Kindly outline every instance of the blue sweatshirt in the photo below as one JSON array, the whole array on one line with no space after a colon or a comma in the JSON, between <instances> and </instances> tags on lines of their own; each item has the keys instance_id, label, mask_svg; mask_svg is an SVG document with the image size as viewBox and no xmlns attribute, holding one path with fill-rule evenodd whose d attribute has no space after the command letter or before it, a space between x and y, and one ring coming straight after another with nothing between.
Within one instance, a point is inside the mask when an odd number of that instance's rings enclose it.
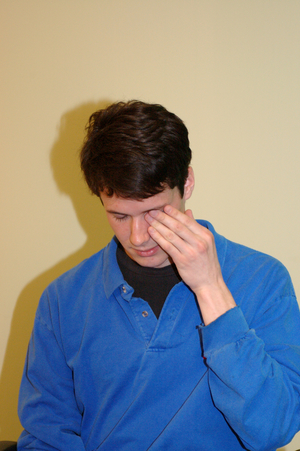
<instances>
[{"instance_id":1,"label":"blue sweatshirt","mask_svg":"<svg viewBox=\"0 0 300 451\"><path fill-rule=\"evenodd\" d=\"M238 306L229 311L207 326L203 325L200 312L193 292L182 282L174 286L167 298L158 320L145 300L134 297L133 289L126 283L118 266L116 256L117 241L113 239L107 247L57 279L43 293L37 311L20 390L19 414L24 430L18 441L18 450L111 451L197 451L274 450L289 442L300 427L300 318L299 309L288 272L278 261L266 255L229 241L215 232L211 224L201 221L214 235L223 277Z\"/></svg>"}]
</instances>

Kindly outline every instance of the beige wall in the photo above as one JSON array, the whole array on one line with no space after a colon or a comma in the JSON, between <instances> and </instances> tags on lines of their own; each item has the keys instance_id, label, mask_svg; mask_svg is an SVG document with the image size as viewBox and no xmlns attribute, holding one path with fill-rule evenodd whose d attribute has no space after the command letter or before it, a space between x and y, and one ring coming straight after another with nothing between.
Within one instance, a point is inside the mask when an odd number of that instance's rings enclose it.
<instances>
[{"instance_id":1,"label":"beige wall","mask_svg":"<svg viewBox=\"0 0 300 451\"><path fill-rule=\"evenodd\" d=\"M290 270L296 289L300 294L300 210L299 206L300 126L300 2L296 0L183 0L65 0L57 1L35 0L1 0L0 5L1 27L1 179L1 254L0 379L0 439L15 439L20 431L16 411L18 387L35 310L42 289L54 278L106 244L111 234L98 201L90 196L82 181L77 162L77 150L82 139L84 126L90 113L108 102L134 98L161 103L184 119L189 129L197 182L196 190L189 204L196 216L209 219L219 232L234 240L269 253L280 259ZM300 447L300 438L296 439L285 451Z\"/></svg>"}]
</instances>

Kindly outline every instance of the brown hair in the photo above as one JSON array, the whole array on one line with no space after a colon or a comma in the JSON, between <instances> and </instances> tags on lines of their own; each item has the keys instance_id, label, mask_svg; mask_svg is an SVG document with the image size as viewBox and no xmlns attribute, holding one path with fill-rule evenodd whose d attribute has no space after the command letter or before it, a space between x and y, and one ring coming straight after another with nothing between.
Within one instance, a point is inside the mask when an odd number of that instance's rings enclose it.
<instances>
[{"instance_id":1,"label":"brown hair","mask_svg":"<svg viewBox=\"0 0 300 451\"><path fill-rule=\"evenodd\" d=\"M187 129L182 120L174 114L167 111L162 105L150 104L138 101L112 103L108 108L100 110L92 114L87 125L87 135L81 151L81 166L88 185L92 192L98 196L103 192L110 197L114 194L120 197L136 199L144 199L163 191L167 187L171 188L178 187L182 196L191 158Z\"/></svg>"}]
</instances>

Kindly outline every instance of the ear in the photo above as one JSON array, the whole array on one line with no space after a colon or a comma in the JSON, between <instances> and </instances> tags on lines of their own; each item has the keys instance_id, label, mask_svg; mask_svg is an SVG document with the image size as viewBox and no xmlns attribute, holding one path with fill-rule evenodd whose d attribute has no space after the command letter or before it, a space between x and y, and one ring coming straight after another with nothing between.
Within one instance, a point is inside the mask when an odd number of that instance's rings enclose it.
<instances>
[{"instance_id":1,"label":"ear","mask_svg":"<svg viewBox=\"0 0 300 451\"><path fill-rule=\"evenodd\" d=\"M184 189L184 197L183 195L184 200L188 200L191 196L194 188L195 182L194 176L194 172L191 166L189 166L188 170L188 174L187 178L185 182Z\"/></svg>"}]
</instances>

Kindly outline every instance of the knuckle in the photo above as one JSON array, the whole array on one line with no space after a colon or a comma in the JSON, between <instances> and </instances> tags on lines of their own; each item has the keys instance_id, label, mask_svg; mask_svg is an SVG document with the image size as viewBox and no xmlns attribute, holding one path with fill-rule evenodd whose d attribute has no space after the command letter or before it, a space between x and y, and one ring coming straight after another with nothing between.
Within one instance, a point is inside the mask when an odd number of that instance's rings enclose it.
<instances>
[{"instance_id":1,"label":"knuckle","mask_svg":"<svg viewBox=\"0 0 300 451\"><path fill-rule=\"evenodd\" d=\"M187 259L187 263L195 261L197 259L198 255L197 251L195 249L191 249L193 250L190 250L187 256L188 257Z\"/></svg>"},{"instance_id":2,"label":"knuckle","mask_svg":"<svg viewBox=\"0 0 300 451\"><path fill-rule=\"evenodd\" d=\"M172 242L174 240L174 236L175 236L173 232L169 230L168 230L165 235L166 240Z\"/></svg>"},{"instance_id":3,"label":"knuckle","mask_svg":"<svg viewBox=\"0 0 300 451\"><path fill-rule=\"evenodd\" d=\"M210 230L206 229L206 236L207 242L208 240L211 244L214 243L214 236Z\"/></svg>"},{"instance_id":4,"label":"knuckle","mask_svg":"<svg viewBox=\"0 0 300 451\"><path fill-rule=\"evenodd\" d=\"M182 232L183 227L182 226L179 222L176 222L174 226L174 229L176 233L178 233Z\"/></svg>"},{"instance_id":5,"label":"knuckle","mask_svg":"<svg viewBox=\"0 0 300 451\"><path fill-rule=\"evenodd\" d=\"M215 243L214 236L210 230L206 229L203 234L198 241L198 244L201 251L201 248L203 252L207 252L210 249L214 247Z\"/></svg>"},{"instance_id":6,"label":"knuckle","mask_svg":"<svg viewBox=\"0 0 300 451\"><path fill-rule=\"evenodd\" d=\"M201 254L207 253L209 248L209 243L208 245L207 241L198 240L196 246L196 250Z\"/></svg>"}]
</instances>

